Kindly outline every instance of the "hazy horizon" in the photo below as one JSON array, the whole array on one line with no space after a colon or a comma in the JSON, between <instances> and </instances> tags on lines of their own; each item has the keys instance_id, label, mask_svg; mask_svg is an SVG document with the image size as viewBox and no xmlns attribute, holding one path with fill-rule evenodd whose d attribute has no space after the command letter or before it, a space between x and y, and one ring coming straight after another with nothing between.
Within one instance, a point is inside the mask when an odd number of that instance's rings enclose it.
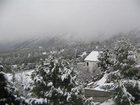
<instances>
[{"instance_id":1,"label":"hazy horizon","mask_svg":"<svg viewBox=\"0 0 140 105\"><path fill-rule=\"evenodd\" d=\"M59 33L65 33L72 34L70 35L77 38L81 38L87 40L92 38L103 39L103 38L111 36L120 32L126 32L130 31L134 29L140 29L140 1L138 0L11 0L1 0L0 3L0 40L1 42L6 41L21 40L42 36L46 36L53 35L54 32L56 36L59 36Z\"/></svg>"}]
</instances>

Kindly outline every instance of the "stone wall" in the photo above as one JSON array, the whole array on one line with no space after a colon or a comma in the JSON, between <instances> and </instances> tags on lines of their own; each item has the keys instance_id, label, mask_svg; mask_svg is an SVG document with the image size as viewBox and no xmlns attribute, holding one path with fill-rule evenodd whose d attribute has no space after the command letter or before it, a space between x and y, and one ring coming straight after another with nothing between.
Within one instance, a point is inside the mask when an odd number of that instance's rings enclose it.
<instances>
[{"instance_id":1,"label":"stone wall","mask_svg":"<svg viewBox=\"0 0 140 105\"><path fill-rule=\"evenodd\" d=\"M91 89L85 88L85 97L88 98L93 97L93 100L96 102L103 102L112 97L113 93L109 92L101 91Z\"/></svg>"}]
</instances>

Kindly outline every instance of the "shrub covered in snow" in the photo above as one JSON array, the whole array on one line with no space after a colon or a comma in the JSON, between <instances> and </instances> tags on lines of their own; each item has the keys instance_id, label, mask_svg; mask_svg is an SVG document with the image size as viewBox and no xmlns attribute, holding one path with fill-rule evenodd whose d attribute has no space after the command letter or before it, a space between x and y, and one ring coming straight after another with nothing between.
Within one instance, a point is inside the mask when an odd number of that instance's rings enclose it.
<instances>
[{"instance_id":1,"label":"shrub covered in snow","mask_svg":"<svg viewBox=\"0 0 140 105\"><path fill-rule=\"evenodd\" d=\"M98 58L98 61L99 59L98 66L102 72L109 71L111 66L113 65L112 58L112 54L110 50L106 49L104 49L102 53L101 51Z\"/></svg>"},{"instance_id":2,"label":"shrub covered in snow","mask_svg":"<svg viewBox=\"0 0 140 105\"><path fill-rule=\"evenodd\" d=\"M131 79L139 79L136 77L136 73L137 74L139 70L136 66L137 65L136 56L136 51L134 46L132 45L131 44L128 40L123 39L117 42L116 43L114 50L114 59L115 57L114 64L114 70L119 70L120 74L121 74L120 77L120 78Z\"/></svg>"},{"instance_id":3,"label":"shrub covered in snow","mask_svg":"<svg viewBox=\"0 0 140 105\"><path fill-rule=\"evenodd\" d=\"M9 81L6 76L6 74L2 71L0 71L0 105L26 105L28 104L24 101L26 100L24 100L19 96L18 95L16 89L12 83L12 81Z\"/></svg>"},{"instance_id":4,"label":"shrub covered in snow","mask_svg":"<svg viewBox=\"0 0 140 105\"><path fill-rule=\"evenodd\" d=\"M136 52L135 47L131 45L131 44L128 40L124 39L117 41L113 50L111 53L111 58L113 58L109 60L113 62L111 62L111 65L107 65L110 57L106 55L108 54L107 52L103 52L102 56L100 56L99 60L100 65L99 65L101 69L104 69L101 71L104 71L104 75L102 79L96 82L95 83L96 86L95 89L102 89L107 90L114 89L115 93L114 95L115 103L118 105L132 105L137 101L139 100L140 94L140 89L139 87L140 85L138 81L140 80L140 75L138 74L139 70L139 67L135 66L137 65ZM103 81L105 82L102 82ZM114 88L111 88L112 87Z\"/></svg>"},{"instance_id":5,"label":"shrub covered in snow","mask_svg":"<svg viewBox=\"0 0 140 105\"><path fill-rule=\"evenodd\" d=\"M132 93L135 91L140 92L138 89L137 91L135 86L134 88L133 85L128 81L132 80L136 80L135 81L139 79L137 76L137 74L139 70L140 69L136 67L137 62L136 59L136 52L134 46L132 46L130 42L126 40L123 39L123 40L118 41L116 44L114 51L114 59L115 57L114 63L114 67L113 67L115 71L119 71L114 75L116 77L116 81L115 79L114 82L116 85L115 96L115 100L118 105L133 105L133 103L137 100L135 100L137 96L136 93ZM126 81L124 84L124 80ZM131 91L130 89L131 87Z\"/></svg>"},{"instance_id":6,"label":"shrub covered in snow","mask_svg":"<svg viewBox=\"0 0 140 105\"><path fill-rule=\"evenodd\" d=\"M34 82L33 84L32 95L37 98L46 98L48 103L48 105L82 105L84 102L84 98L82 94L82 90L81 89L77 87L76 79L76 75L72 68L70 67L68 62L61 59L57 60L55 59L51 59L48 65L38 65L37 69L33 72L32 77Z\"/></svg>"}]
</instances>

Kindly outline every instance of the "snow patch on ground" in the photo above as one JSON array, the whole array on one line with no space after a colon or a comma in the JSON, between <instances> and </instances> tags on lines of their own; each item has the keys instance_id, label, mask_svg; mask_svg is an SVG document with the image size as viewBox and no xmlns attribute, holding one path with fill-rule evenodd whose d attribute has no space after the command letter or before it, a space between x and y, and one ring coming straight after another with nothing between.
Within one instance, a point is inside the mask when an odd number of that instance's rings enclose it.
<instances>
[{"instance_id":1,"label":"snow patch on ground","mask_svg":"<svg viewBox=\"0 0 140 105\"><path fill-rule=\"evenodd\" d=\"M15 73L15 77L16 81L17 81L21 83L22 81L22 85L26 86L30 84L32 82L31 75L34 70L28 70L26 71ZM8 79L8 80L12 80L13 75L9 73L6 74L6 75Z\"/></svg>"},{"instance_id":2,"label":"snow patch on ground","mask_svg":"<svg viewBox=\"0 0 140 105\"><path fill-rule=\"evenodd\" d=\"M102 85L106 82L108 75L109 74L105 74L100 80L95 83L96 86Z\"/></svg>"},{"instance_id":3,"label":"snow patch on ground","mask_svg":"<svg viewBox=\"0 0 140 105\"><path fill-rule=\"evenodd\" d=\"M99 105L114 105L115 104L113 100L114 99L110 99L101 104Z\"/></svg>"},{"instance_id":4,"label":"snow patch on ground","mask_svg":"<svg viewBox=\"0 0 140 105\"><path fill-rule=\"evenodd\" d=\"M114 87L114 83L107 83L108 75L110 75L106 73L105 75L104 73L104 75L100 80L96 82L91 84L93 86L91 88L95 90L102 91L108 91L113 89Z\"/></svg>"}]
</instances>

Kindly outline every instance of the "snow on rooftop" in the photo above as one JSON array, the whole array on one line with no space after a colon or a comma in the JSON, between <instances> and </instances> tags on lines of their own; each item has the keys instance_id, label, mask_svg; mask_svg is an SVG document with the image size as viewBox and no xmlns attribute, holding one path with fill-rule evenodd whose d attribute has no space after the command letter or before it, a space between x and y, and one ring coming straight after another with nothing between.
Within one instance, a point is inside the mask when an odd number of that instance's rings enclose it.
<instances>
[{"instance_id":1,"label":"snow on rooftop","mask_svg":"<svg viewBox=\"0 0 140 105\"><path fill-rule=\"evenodd\" d=\"M97 51L93 51L83 60L88 61L98 61L99 52Z\"/></svg>"}]
</instances>

